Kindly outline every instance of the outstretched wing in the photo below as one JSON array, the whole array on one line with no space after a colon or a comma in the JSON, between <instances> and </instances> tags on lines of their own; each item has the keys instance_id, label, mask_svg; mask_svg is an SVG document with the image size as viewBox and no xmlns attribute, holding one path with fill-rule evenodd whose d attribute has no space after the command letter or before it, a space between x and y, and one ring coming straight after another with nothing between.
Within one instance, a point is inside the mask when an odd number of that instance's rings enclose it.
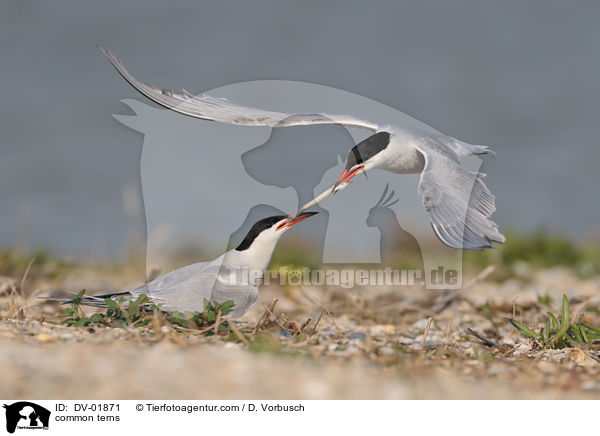
<instances>
[{"instance_id":1,"label":"outstretched wing","mask_svg":"<svg viewBox=\"0 0 600 436\"><path fill-rule=\"evenodd\" d=\"M425 166L422 172L418 189L423 201L424 206L430 217L432 226L439 239L445 244L453 248L462 249L480 249L492 247L494 242L503 243L506 239L499 231L497 225L489 219L495 210L495 199L482 180L485 174L471 172L462 167L456 153L452 150L431 140L426 140L417 145L417 149L425 156Z\"/></svg>"},{"instance_id":2,"label":"outstretched wing","mask_svg":"<svg viewBox=\"0 0 600 436\"><path fill-rule=\"evenodd\" d=\"M169 109L188 116L208 120L237 125L277 127L322 124L336 124L348 127L363 128L376 132L377 124L348 115L331 115L322 113L302 114L293 114L268 111L255 108L240 106L225 99L212 97L204 94L195 96L184 90L180 93L156 87L139 81L129 73L121 61L110 51L99 47L123 78L142 94L153 101Z\"/></svg>"}]
</instances>

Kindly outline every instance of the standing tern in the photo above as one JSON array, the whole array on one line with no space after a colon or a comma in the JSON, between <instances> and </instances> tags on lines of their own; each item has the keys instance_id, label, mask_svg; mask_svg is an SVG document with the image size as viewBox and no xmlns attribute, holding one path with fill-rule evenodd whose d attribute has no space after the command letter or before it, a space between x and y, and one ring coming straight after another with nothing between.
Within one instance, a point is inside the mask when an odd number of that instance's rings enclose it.
<instances>
[{"instance_id":1,"label":"standing tern","mask_svg":"<svg viewBox=\"0 0 600 436\"><path fill-rule=\"evenodd\" d=\"M184 90L180 93L156 87L139 81L129 73L121 61L110 51L99 47L123 78L142 94L156 103L174 111L191 117L237 125L278 127L321 124L335 124L350 128L362 128L370 131L374 134L353 147L348 154L346 165L336 184L299 209L298 216L305 210L329 196L345 188L357 174L374 169L379 169L399 174L421 173L418 190L435 234L441 242L453 248L478 250L493 247L493 243L503 243L505 238L490 218L495 210L495 199L483 182L485 174L472 172L463 167L459 159L466 156L494 154L487 146L468 144L446 135L421 129L379 124L349 115L333 115L322 113L282 113L241 106L224 99L216 98L203 94L195 96Z\"/></svg>"},{"instance_id":2,"label":"standing tern","mask_svg":"<svg viewBox=\"0 0 600 436\"><path fill-rule=\"evenodd\" d=\"M230 300L234 302L233 310L228 316L236 318L241 316L253 307L258 297L258 286L271 259L275 246L283 234L293 225L314 215L319 212L304 212L296 216L272 216L257 221L251 228L241 243L234 249L228 251L212 261L195 263L172 271L130 291L88 296L84 296L81 305L106 307L105 298L124 297L135 297L144 294L163 311L184 313L191 312L203 312L205 300L220 303ZM46 298L44 299L66 303L71 303L73 298Z\"/></svg>"}]
</instances>

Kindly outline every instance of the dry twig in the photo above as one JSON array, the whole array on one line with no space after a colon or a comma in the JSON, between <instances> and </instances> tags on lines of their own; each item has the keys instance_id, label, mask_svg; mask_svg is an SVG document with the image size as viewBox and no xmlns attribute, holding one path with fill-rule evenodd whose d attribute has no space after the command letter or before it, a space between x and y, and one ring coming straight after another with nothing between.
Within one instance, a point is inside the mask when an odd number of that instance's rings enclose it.
<instances>
[{"instance_id":1,"label":"dry twig","mask_svg":"<svg viewBox=\"0 0 600 436\"><path fill-rule=\"evenodd\" d=\"M469 334L475 337L481 341L485 346L490 347L497 347L498 345L493 341L481 335L470 328L467 328L466 331Z\"/></svg>"},{"instance_id":2,"label":"dry twig","mask_svg":"<svg viewBox=\"0 0 600 436\"><path fill-rule=\"evenodd\" d=\"M247 346L249 346L249 342L247 339L240 331L231 319L226 319L231 329L238 338Z\"/></svg>"},{"instance_id":3,"label":"dry twig","mask_svg":"<svg viewBox=\"0 0 600 436\"><path fill-rule=\"evenodd\" d=\"M218 334L221 317L221 310L219 310L217 314L214 326L214 328L213 332L215 335Z\"/></svg>"},{"instance_id":4,"label":"dry twig","mask_svg":"<svg viewBox=\"0 0 600 436\"><path fill-rule=\"evenodd\" d=\"M313 319L309 317L301 326L299 329L298 334L301 334L303 331L308 325L312 320Z\"/></svg>"},{"instance_id":5,"label":"dry twig","mask_svg":"<svg viewBox=\"0 0 600 436\"><path fill-rule=\"evenodd\" d=\"M35 260L35 256L31 258L27 265L24 273L21 280L20 285L21 296L24 300L25 298L25 294L24 287L25 281L29 273L30 269L32 265Z\"/></svg>"},{"instance_id":6,"label":"dry twig","mask_svg":"<svg viewBox=\"0 0 600 436\"><path fill-rule=\"evenodd\" d=\"M278 298L274 297L271 302L270 304L263 313L256 325L252 331L252 334L255 334L258 330L259 328L262 324L267 315L270 313L272 314L272 311L278 301Z\"/></svg>"},{"instance_id":7,"label":"dry twig","mask_svg":"<svg viewBox=\"0 0 600 436\"><path fill-rule=\"evenodd\" d=\"M429 317L427 325L422 339L420 345L420 349L422 350L426 341L433 319L433 317Z\"/></svg>"}]
</instances>

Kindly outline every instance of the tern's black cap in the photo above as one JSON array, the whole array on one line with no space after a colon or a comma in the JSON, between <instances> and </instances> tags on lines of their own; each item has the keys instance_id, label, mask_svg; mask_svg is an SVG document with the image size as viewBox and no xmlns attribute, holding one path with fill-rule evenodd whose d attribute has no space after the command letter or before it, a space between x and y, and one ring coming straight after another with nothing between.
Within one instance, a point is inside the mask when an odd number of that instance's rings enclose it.
<instances>
[{"instance_id":1,"label":"tern's black cap","mask_svg":"<svg viewBox=\"0 0 600 436\"><path fill-rule=\"evenodd\" d=\"M385 149L389 144L391 135L387 132L379 132L367 138L352 148L348 154L346 166L346 171L358 164L361 164Z\"/></svg>"},{"instance_id":2,"label":"tern's black cap","mask_svg":"<svg viewBox=\"0 0 600 436\"><path fill-rule=\"evenodd\" d=\"M278 222L289 217L285 215L278 215L265 218L258 221L253 225L244 239L236 249L238 251L243 251L249 248L258 235Z\"/></svg>"}]
</instances>

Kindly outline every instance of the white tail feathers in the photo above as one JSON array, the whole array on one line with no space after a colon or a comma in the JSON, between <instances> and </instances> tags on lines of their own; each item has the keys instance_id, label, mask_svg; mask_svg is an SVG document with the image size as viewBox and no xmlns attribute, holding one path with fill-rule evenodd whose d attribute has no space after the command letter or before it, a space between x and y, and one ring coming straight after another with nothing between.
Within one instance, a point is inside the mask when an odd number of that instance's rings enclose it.
<instances>
[{"instance_id":1,"label":"white tail feathers","mask_svg":"<svg viewBox=\"0 0 600 436\"><path fill-rule=\"evenodd\" d=\"M464 157L472 155L491 155L496 156L496 153L490 150L488 146L480 145L474 145L463 142L453 138L451 139L453 140L447 141L447 146L453 150L459 157Z\"/></svg>"}]
</instances>

